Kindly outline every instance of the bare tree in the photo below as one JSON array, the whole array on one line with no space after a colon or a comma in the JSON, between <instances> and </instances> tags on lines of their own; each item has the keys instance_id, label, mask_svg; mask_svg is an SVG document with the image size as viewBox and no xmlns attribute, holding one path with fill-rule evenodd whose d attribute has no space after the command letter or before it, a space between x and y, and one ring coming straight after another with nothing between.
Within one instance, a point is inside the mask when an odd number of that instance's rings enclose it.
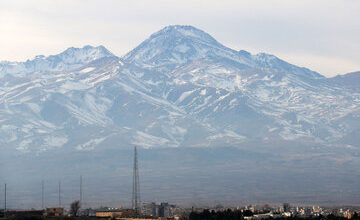
<instances>
[{"instance_id":1,"label":"bare tree","mask_svg":"<svg viewBox=\"0 0 360 220\"><path fill-rule=\"evenodd\" d=\"M73 216L77 216L78 212L80 208L80 202L81 201L77 200L73 202L72 202L70 206L70 214Z\"/></svg>"}]
</instances>

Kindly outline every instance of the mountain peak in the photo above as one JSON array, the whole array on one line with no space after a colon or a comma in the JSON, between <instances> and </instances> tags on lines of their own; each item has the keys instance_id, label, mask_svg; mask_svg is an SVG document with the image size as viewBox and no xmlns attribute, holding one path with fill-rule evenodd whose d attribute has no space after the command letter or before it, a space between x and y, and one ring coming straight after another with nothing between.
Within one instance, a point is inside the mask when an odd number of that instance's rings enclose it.
<instances>
[{"instance_id":1,"label":"mountain peak","mask_svg":"<svg viewBox=\"0 0 360 220\"><path fill-rule=\"evenodd\" d=\"M46 56L42 55L37 55L32 59L25 62L0 62L0 75L13 74L22 74L20 75L36 72L58 71L71 69L76 68L89 63L95 60L106 57L115 57L115 55L113 54L103 46L97 46L95 47L89 45L79 48L71 47L60 53L55 55Z\"/></svg>"},{"instance_id":2,"label":"mountain peak","mask_svg":"<svg viewBox=\"0 0 360 220\"><path fill-rule=\"evenodd\" d=\"M240 64L243 67L256 68L268 71L270 69L277 72L290 73L305 77L316 78L323 78L320 74L305 68L293 65L273 55L265 53L261 53L253 55L245 50L236 51L223 45L217 41L209 34L199 29L189 25L170 25L156 32L134 49L124 56L124 60L130 63L134 62L141 66L156 68L161 71L170 72L176 67L190 63L196 60L226 60Z\"/></svg>"},{"instance_id":3,"label":"mountain peak","mask_svg":"<svg viewBox=\"0 0 360 220\"><path fill-rule=\"evenodd\" d=\"M235 52L216 41L212 36L201 30L192 26L186 25L171 25L165 27L152 35L133 50L123 57L124 59L131 62L141 63L148 66L162 66L170 65L170 66L183 64L193 60L219 56L232 56Z\"/></svg>"},{"instance_id":4,"label":"mountain peak","mask_svg":"<svg viewBox=\"0 0 360 220\"><path fill-rule=\"evenodd\" d=\"M90 62L97 59L105 57L111 57L116 56L113 54L103 46L102 45L94 47L89 45L85 45L87 46L80 48L71 47L67 49L61 53L56 55L52 55L47 58L51 59L56 58L63 60L63 61L72 63L75 62Z\"/></svg>"},{"instance_id":5,"label":"mountain peak","mask_svg":"<svg viewBox=\"0 0 360 220\"><path fill-rule=\"evenodd\" d=\"M150 38L155 38L163 35L176 37L181 37L196 40L204 41L210 43L218 43L212 36L205 32L193 26L189 25L170 25L165 27L159 31L153 34Z\"/></svg>"}]
</instances>

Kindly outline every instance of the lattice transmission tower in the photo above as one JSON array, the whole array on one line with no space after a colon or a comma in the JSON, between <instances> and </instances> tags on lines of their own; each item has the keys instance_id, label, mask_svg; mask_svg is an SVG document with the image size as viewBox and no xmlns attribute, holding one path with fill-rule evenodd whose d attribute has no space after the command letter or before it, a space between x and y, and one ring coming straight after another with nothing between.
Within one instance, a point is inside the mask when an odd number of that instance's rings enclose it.
<instances>
[{"instance_id":1,"label":"lattice transmission tower","mask_svg":"<svg viewBox=\"0 0 360 220\"><path fill-rule=\"evenodd\" d=\"M134 150L134 155L133 174L133 182L132 201L132 207L135 211L136 216L140 216L141 215L141 211L140 204L141 204L140 197L140 187L139 178L138 161L137 148L135 145Z\"/></svg>"}]
</instances>

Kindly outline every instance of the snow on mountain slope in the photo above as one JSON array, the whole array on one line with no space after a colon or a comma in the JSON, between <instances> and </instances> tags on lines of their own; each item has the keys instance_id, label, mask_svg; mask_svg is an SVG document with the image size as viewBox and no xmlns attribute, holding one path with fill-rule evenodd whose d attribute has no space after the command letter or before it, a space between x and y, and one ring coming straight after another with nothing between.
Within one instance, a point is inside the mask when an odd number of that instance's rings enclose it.
<instances>
[{"instance_id":1,"label":"snow on mountain slope","mask_svg":"<svg viewBox=\"0 0 360 220\"><path fill-rule=\"evenodd\" d=\"M173 26L169 26L155 33L133 50L123 57L128 62L132 62L145 67L154 67L164 71L172 70L173 69L180 65L196 59L211 59L224 58L244 62L242 63L247 63L247 59L243 59L242 57L238 56L236 51L226 47L221 44L208 34L191 26L182 26L177 25Z\"/></svg>"},{"instance_id":2,"label":"snow on mountain slope","mask_svg":"<svg viewBox=\"0 0 360 220\"><path fill-rule=\"evenodd\" d=\"M294 65L288 63L284 61L273 55L264 53L260 53L253 56L252 57L255 63L255 66L257 66L261 67L263 71L269 71L271 72L275 70L280 72L284 72L288 74L290 73L304 77L319 78L325 78L320 74L303 67L298 67Z\"/></svg>"},{"instance_id":3,"label":"snow on mountain slope","mask_svg":"<svg viewBox=\"0 0 360 220\"><path fill-rule=\"evenodd\" d=\"M25 62L10 62L4 61L0 62L0 76L7 74L13 74L22 75L37 72L61 71L74 69L86 64L97 59L105 57L113 57L114 55L110 52L103 46L94 47L90 46L85 46L82 48L76 48L72 47L57 55L52 55L46 57L42 55L37 56L33 59Z\"/></svg>"},{"instance_id":4,"label":"snow on mountain slope","mask_svg":"<svg viewBox=\"0 0 360 220\"><path fill-rule=\"evenodd\" d=\"M30 151L42 151L61 146L70 147L80 150L94 149L96 145L103 144L113 148L114 143L120 143L124 145L137 144L143 141L145 146L178 146L188 135L186 126L197 127L199 131L208 129L186 115L182 110L163 99L151 94L147 84L140 81L128 72L126 63L115 57L106 57L94 61L76 70L67 72L55 72L50 74L36 73L22 77L8 75L0 79L2 94L0 98L0 115L2 119L0 144L3 146L12 147L25 152ZM188 143L196 144L199 140L190 137Z\"/></svg>"},{"instance_id":5,"label":"snow on mountain slope","mask_svg":"<svg viewBox=\"0 0 360 220\"><path fill-rule=\"evenodd\" d=\"M208 35L203 36L203 32L195 28L187 26L169 26L151 36L142 44L124 57L125 60L134 61L141 63L151 70L142 75L141 78L155 78L159 80L161 85L163 96L175 104L180 106L190 113L205 120L216 121L212 124L218 125L227 118L227 123L219 128L229 126L242 132L249 132L249 124L259 126L251 128L262 132L258 132L257 136L270 137L279 136L285 139L293 139L308 138L318 141L332 142L345 135L352 128L345 129L346 125L338 125L334 120L356 111L359 105L358 99L359 94L346 91L328 84L323 76L308 69L290 64L272 55L262 53L253 55L245 51L236 52L221 45ZM177 60L166 56L184 52L178 50L179 45L184 46L182 42L198 46L189 54L185 54L186 60ZM149 63L147 58L143 55L148 53L156 56L150 58L162 63ZM170 65L161 61L169 61ZM202 35L203 41L199 40ZM164 46L160 45L165 41ZM182 34L188 32L192 34Z\"/></svg>"},{"instance_id":6,"label":"snow on mountain slope","mask_svg":"<svg viewBox=\"0 0 360 220\"><path fill-rule=\"evenodd\" d=\"M37 58L23 63L1 62L0 67L0 146L25 151L35 151L39 152L55 148L61 148L83 151L126 146L134 144L146 147L173 147L190 146L197 147L220 146L246 146L250 143L283 143L290 141L307 145L350 146L359 147L356 137L359 133L360 95L358 91L333 84L321 75L308 69L290 64L272 55L262 53L253 55L245 51L236 51L222 45L205 32L190 26L169 26L152 35L137 47L120 59L103 47L70 48L58 55Z\"/></svg>"},{"instance_id":7,"label":"snow on mountain slope","mask_svg":"<svg viewBox=\"0 0 360 220\"><path fill-rule=\"evenodd\" d=\"M220 62L230 64L240 65L244 68L254 68L263 69L264 71L273 70L280 72L301 74L304 76L315 78L324 78L320 74L305 68L295 66L284 61L273 55L262 53L253 55L245 51L236 51L226 47L218 42L210 35L194 27L190 26L172 25L174 26L168 26L155 33L133 50L124 56L124 60L130 63L135 63L143 67L155 69L163 72L172 70L180 66L196 60L209 60L215 62Z\"/></svg>"}]
</instances>

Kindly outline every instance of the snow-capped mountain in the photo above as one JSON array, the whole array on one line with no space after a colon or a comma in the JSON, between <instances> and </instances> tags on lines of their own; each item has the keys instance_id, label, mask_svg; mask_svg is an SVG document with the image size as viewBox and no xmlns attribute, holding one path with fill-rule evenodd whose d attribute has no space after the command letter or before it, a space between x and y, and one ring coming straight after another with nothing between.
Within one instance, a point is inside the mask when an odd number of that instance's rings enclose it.
<instances>
[{"instance_id":1,"label":"snow-capped mountain","mask_svg":"<svg viewBox=\"0 0 360 220\"><path fill-rule=\"evenodd\" d=\"M310 147L317 146L343 146L358 147L360 127L360 92L334 83L320 74L305 68L290 64L273 55L262 53L254 55L246 51L235 51L221 44L208 34L191 26L168 26L153 35L123 57L117 57L102 46L96 47L70 48L59 54L47 57L41 56L25 62L0 62L0 145L4 148L39 152L57 148L76 150L97 150L136 144L145 147L171 147L246 146L251 143L284 145L291 143L300 143Z\"/></svg>"},{"instance_id":2,"label":"snow-capped mountain","mask_svg":"<svg viewBox=\"0 0 360 220\"><path fill-rule=\"evenodd\" d=\"M37 72L45 72L64 71L68 71L82 66L87 64L92 61L105 57L113 57L114 55L110 52L103 46L93 47L88 45L81 48L76 48L72 47L57 55L53 55L46 57L42 55L37 56L33 59L25 62L12 62L4 61L0 62L0 76L3 76L7 74L24 76L26 74Z\"/></svg>"}]
</instances>

